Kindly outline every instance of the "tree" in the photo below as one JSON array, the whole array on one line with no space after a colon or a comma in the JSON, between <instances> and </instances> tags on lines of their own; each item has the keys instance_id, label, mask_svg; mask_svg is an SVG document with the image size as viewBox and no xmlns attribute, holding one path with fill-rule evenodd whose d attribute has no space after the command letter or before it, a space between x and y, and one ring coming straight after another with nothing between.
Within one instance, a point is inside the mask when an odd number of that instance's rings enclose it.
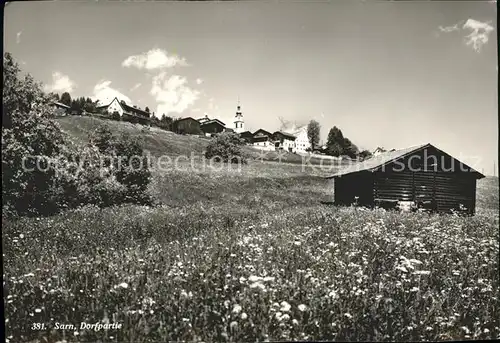
<instances>
[{"instance_id":1,"label":"tree","mask_svg":"<svg viewBox=\"0 0 500 343\"><path fill-rule=\"evenodd\" d=\"M44 93L40 84L36 83L29 74L21 79L19 66L9 53L4 53L3 72L4 79L3 90L2 165L2 188L3 214L8 215L16 214L33 215L54 213L58 207L57 194L57 175L54 163L65 149L63 133L57 123L49 119L55 112L47 105L52 99Z\"/></svg>"},{"instance_id":2,"label":"tree","mask_svg":"<svg viewBox=\"0 0 500 343\"><path fill-rule=\"evenodd\" d=\"M242 150L242 146L244 145L244 141L239 137L239 135L233 132L224 132L219 135L211 140L206 149L205 158L218 162L241 163L246 163L247 159Z\"/></svg>"},{"instance_id":3,"label":"tree","mask_svg":"<svg viewBox=\"0 0 500 343\"><path fill-rule=\"evenodd\" d=\"M311 145L311 150L314 151L316 145L318 145L320 138L320 124L316 121L315 120L311 120L308 125L307 130L307 134L309 141Z\"/></svg>"},{"instance_id":4,"label":"tree","mask_svg":"<svg viewBox=\"0 0 500 343\"><path fill-rule=\"evenodd\" d=\"M327 145L326 143L327 149L326 147L327 154L334 156L339 156L343 154L343 144L344 138L341 130L334 126L329 132L327 139Z\"/></svg>"},{"instance_id":5,"label":"tree","mask_svg":"<svg viewBox=\"0 0 500 343\"><path fill-rule=\"evenodd\" d=\"M67 92L65 92L61 95L60 102L68 106L71 106L72 102L72 99L69 93Z\"/></svg>"},{"instance_id":6,"label":"tree","mask_svg":"<svg viewBox=\"0 0 500 343\"><path fill-rule=\"evenodd\" d=\"M149 107L146 106L145 111L145 112L150 113L150 111Z\"/></svg>"}]
</instances>

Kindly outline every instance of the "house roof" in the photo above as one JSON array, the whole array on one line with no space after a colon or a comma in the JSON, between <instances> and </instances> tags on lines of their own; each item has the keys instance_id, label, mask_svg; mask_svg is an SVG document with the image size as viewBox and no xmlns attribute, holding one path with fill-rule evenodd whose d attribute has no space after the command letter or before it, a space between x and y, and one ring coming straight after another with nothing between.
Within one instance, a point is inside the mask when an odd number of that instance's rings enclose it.
<instances>
[{"instance_id":1,"label":"house roof","mask_svg":"<svg viewBox=\"0 0 500 343\"><path fill-rule=\"evenodd\" d=\"M327 179L358 172L364 171L368 171L372 172L377 170L383 166L393 162L398 159L402 158L408 155L416 152L425 148L432 147L439 151L443 152L442 151L430 144L423 144L415 146L409 147L404 149L387 151L379 154L363 161L352 164L347 167L340 170L335 174L327 177ZM471 171L480 175L479 179L485 176L481 174L463 163L458 161L468 167ZM447 155L449 154L442 152Z\"/></svg>"},{"instance_id":2,"label":"house roof","mask_svg":"<svg viewBox=\"0 0 500 343\"><path fill-rule=\"evenodd\" d=\"M289 133L281 131L277 131L273 133L273 135L280 134L284 136L292 139L293 140L297 139L295 138L297 137Z\"/></svg>"},{"instance_id":3,"label":"house roof","mask_svg":"<svg viewBox=\"0 0 500 343\"><path fill-rule=\"evenodd\" d=\"M185 118L180 118L174 121L177 122L186 120L190 120L197 121L197 120L191 117L183 117Z\"/></svg>"},{"instance_id":4,"label":"house roof","mask_svg":"<svg viewBox=\"0 0 500 343\"><path fill-rule=\"evenodd\" d=\"M211 119L207 121L201 123L201 126L203 126L213 123L217 123L225 127L225 123L224 123L221 121L217 119Z\"/></svg>"},{"instance_id":5,"label":"house roof","mask_svg":"<svg viewBox=\"0 0 500 343\"><path fill-rule=\"evenodd\" d=\"M269 132L263 129L260 129L256 130L253 134L254 136L261 135L267 136L271 136L273 135Z\"/></svg>"},{"instance_id":6,"label":"house roof","mask_svg":"<svg viewBox=\"0 0 500 343\"><path fill-rule=\"evenodd\" d=\"M245 132L241 132L240 135L253 135L252 132L248 131L243 131Z\"/></svg>"},{"instance_id":7,"label":"house roof","mask_svg":"<svg viewBox=\"0 0 500 343\"><path fill-rule=\"evenodd\" d=\"M70 109L70 106L67 105L60 102L52 102L53 105L54 103L54 105L68 109Z\"/></svg>"}]
</instances>

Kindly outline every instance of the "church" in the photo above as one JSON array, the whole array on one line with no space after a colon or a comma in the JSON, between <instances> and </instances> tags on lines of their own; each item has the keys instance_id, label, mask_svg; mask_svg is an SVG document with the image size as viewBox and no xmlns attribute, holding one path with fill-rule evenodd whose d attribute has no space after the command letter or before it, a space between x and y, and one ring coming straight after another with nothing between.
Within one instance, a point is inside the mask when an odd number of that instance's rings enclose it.
<instances>
[{"instance_id":1,"label":"church","mask_svg":"<svg viewBox=\"0 0 500 343\"><path fill-rule=\"evenodd\" d=\"M244 127L244 123L243 116L241 111L241 107L238 100L238 102L237 109L234 121L234 129L233 127L234 132L238 133L239 134L243 133L245 131Z\"/></svg>"}]
</instances>

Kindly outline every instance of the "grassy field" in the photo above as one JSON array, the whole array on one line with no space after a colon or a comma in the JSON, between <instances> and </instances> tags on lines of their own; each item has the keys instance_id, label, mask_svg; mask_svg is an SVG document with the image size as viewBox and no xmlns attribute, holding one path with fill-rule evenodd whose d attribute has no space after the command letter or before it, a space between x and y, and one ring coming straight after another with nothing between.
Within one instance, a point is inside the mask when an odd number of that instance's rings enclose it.
<instances>
[{"instance_id":1,"label":"grassy field","mask_svg":"<svg viewBox=\"0 0 500 343\"><path fill-rule=\"evenodd\" d=\"M252 161L238 171L223 165L203 169L202 164L155 172L150 191L163 205L156 207L125 206L105 209L86 207L49 218L34 218L2 223L6 336L10 342L101 341L122 342L182 341L363 340L397 341L481 339L500 338L498 177L479 180L476 216L472 218L334 207L320 204L322 200L330 200L333 192L323 176L328 173L312 166L305 168L297 164ZM161 137L151 137L148 146L154 147L157 139L173 154L186 153L182 144L169 141L161 131ZM80 323L122 323L121 329L101 330L80 330ZM66 131L85 140L87 130L76 125ZM185 136L194 149L203 149L201 142ZM44 323L44 329L32 330L33 323ZM56 330L56 323L76 326Z\"/></svg>"}]
</instances>

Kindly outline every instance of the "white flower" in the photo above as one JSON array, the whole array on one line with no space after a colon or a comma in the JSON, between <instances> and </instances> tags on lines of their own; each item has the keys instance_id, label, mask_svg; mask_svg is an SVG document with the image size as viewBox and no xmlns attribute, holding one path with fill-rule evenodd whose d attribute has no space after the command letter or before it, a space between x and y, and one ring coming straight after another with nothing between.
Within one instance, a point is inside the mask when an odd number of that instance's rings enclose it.
<instances>
[{"instance_id":1,"label":"white flower","mask_svg":"<svg viewBox=\"0 0 500 343\"><path fill-rule=\"evenodd\" d=\"M121 288L126 289L128 288L128 284L124 282L122 283L120 283L117 287Z\"/></svg>"},{"instance_id":2,"label":"white flower","mask_svg":"<svg viewBox=\"0 0 500 343\"><path fill-rule=\"evenodd\" d=\"M230 324L230 327L233 331L236 327L237 329L238 323L236 321L232 321Z\"/></svg>"},{"instance_id":3,"label":"white flower","mask_svg":"<svg viewBox=\"0 0 500 343\"><path fill-rule=\"evenodd\" d=\"M240 317L243 321L244 320L248 318L248 316L244 311L243 313L241 313Z\"/></svg>"},{"instance_id":4,"label":"white flower","mask_svg":"<svg viewBox=\"0 0 500 343\"><path fill-rule=\"evenodd\" d=\"M349 319L353 318L351 317L353 316L349 313L345 313L344 316Z\"/></svg>"},{"instance_id":5,"label":"white flower","mask_svg":"<svg viewBox=\"0 0 500 343\"><path fill-rule=\"evenodd\" d=\"M241 312L242 308L239 304L235 304L232 311L233 313L237 314Z\"/></svg>"},{"instance_id":6,"label":"white flower","mask_svg":"<svg viewBox=\"0 0 500 343\"><path fill-rule=\"evenodd\" d=\"M40 313L42 310L38 308L36 309L35 310L36 313Z\"/></svg>"},{"instance_id":7,"label":"white flower","mask_svg":"<svg viewBox=\"0 0 500 343\"><path fill-rule=\"evenodd\" d=\"M302 304L298 305L298 307L299 311L304 312L307 308L307 306L303 304Z\"/></svg>"},{"instance_id":8,"label":"white flower","mask_svg":"<svg viewBox=\"0 0 500 343\"><path fill-rule=\"evenodd\" d=\"M294 245L299 246L301 245L301 242L299 241L294 241Z\"/></svg>"},{"instance_id":9,"label":"white flower","mask_svg":"<svg viewBox=\"0 0 500 343\"><path fill-rule=\"evenodd\" d=\"M418 292L419 290L419 288L418 287L414 287L409 291L414 292Z\"/></svg>"},{"instance_id":10,"label":"white flower","mask_svg":"<svg viewBox=\"0 0 500 343\"><path fill-rule=\"evenodd\" d=\"M252 275L247 279L251 282L256 282L261 280L261 277L253 275Z\"/></svg>"},{"instance_id":11,"label":"white flower","mask_svg":"<svg viewBox=\"0 0 500 343\"><path fill-rule=\"evenodd\" d=\"M257 288L261 290L265 290L265 285L260 282L255 282L250 285L250 288Z\"/></svg>"},{"instance_id":12,"label":"white flower","mask_svg":"<svg viewBox=\"0 0 500 343\"><path fill-rule=\"evenodd\" d=\"M333 290L329 292L328 296L334 299L336 299L338 296L336 291L334 290Z\"/></svg>"},{"instance_id":13,"label":"white flower","mask_svg":"<svg viewBox=\"0 0 500 343\"><path fill-rule=\"evenodd\" d=\"M20 234L19 237L21 239L25 238L24 237L24 234Z\"/></svg>"},{"instance_id":14,"label":"white flower","mask_svg":"<svg viewBox=\"0 0 500 343\"><path fill-rule=\"evenodd\" d=\"M290 310L291 306L288 302L284 301L282 301L280 305L281 305L280 311L284 312L288 312Z\"/></svg>"}]
</instances>

